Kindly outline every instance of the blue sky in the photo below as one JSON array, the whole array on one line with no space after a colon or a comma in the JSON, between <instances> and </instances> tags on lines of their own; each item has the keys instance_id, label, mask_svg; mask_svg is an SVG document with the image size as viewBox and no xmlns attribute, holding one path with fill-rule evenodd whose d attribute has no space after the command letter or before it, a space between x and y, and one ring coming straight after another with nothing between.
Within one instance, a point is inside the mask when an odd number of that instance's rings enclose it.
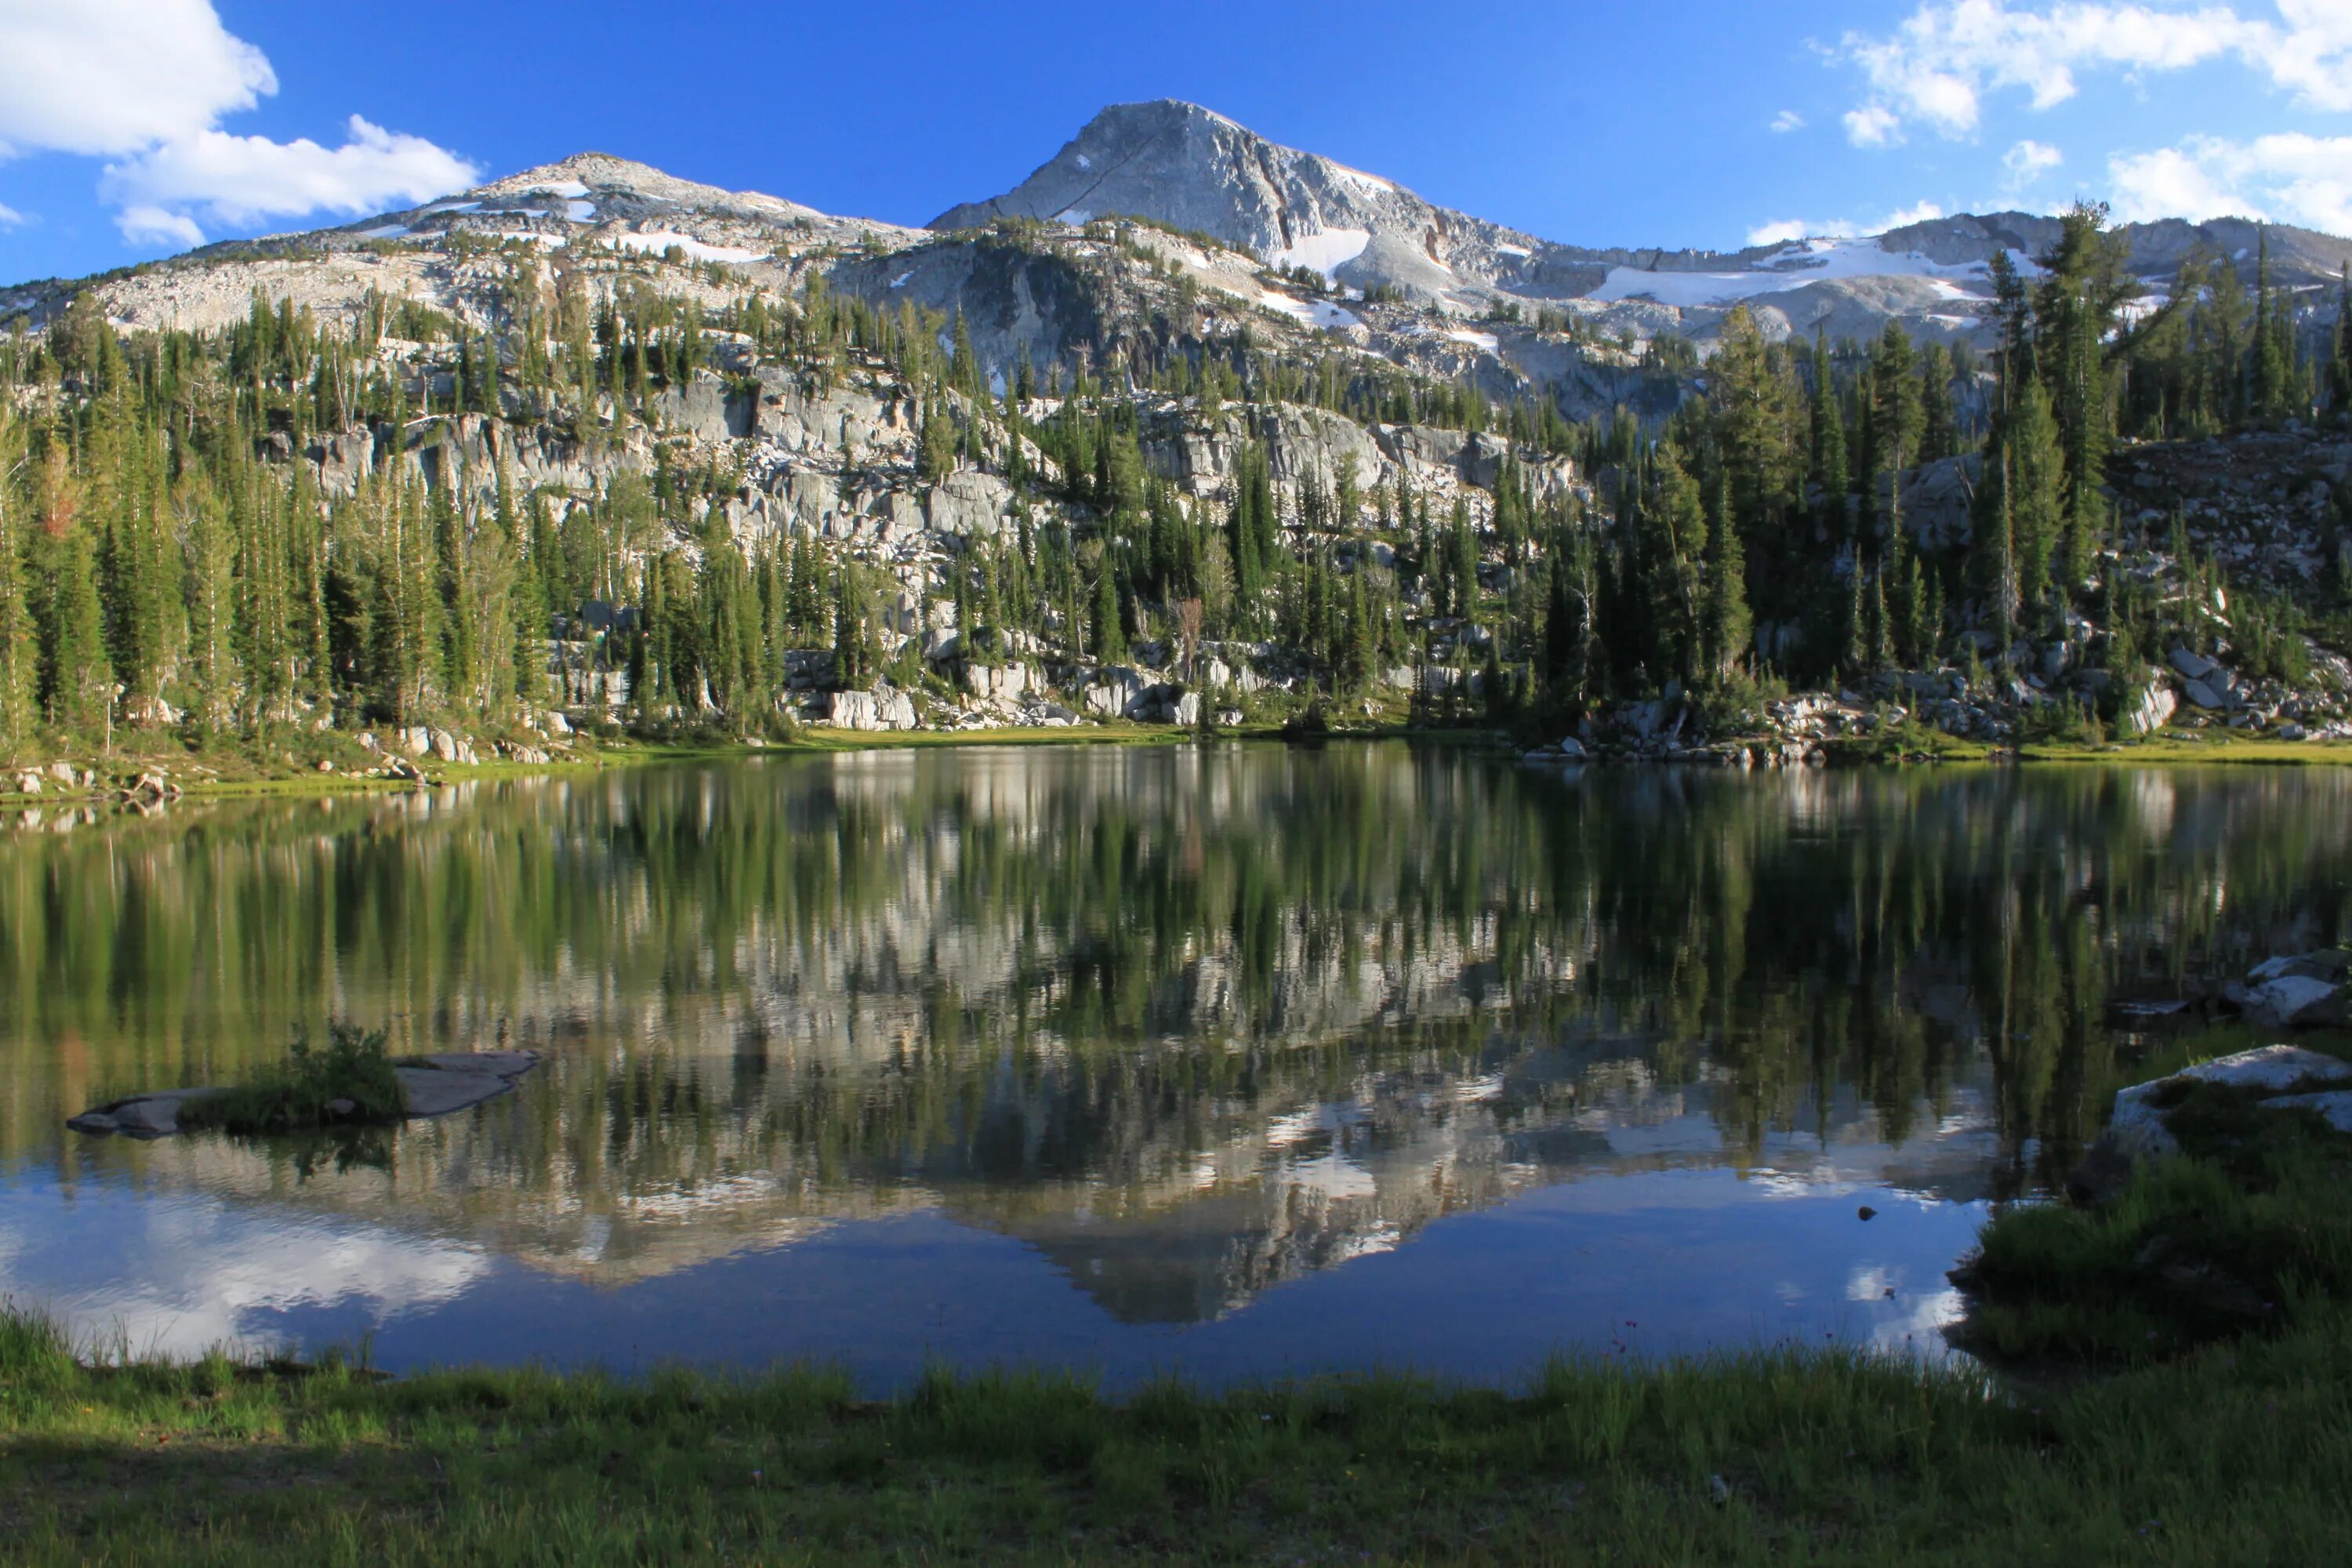
<instances>
[{"instance_id":1,"label":"blue sky","mask_svg":"<svg viewBox=\"0 0 2352 1568\"><path fill-rule=\"evenodd\" d=\"M223 237L334 224L589 148L640 159L688 178L770 192L836 213L920 223L954 203L1009 189L1108 102L1172 95L1204 103L1269 136L1402 181L1433 200L1569 243L1731 247L1780 233L1870 231L1898 216L2109 198L2126 217L2240 213L2352 233L2352 0L1942 0L1605 4L1096 4L899 1L888 7L580 0L333 7L274 0L0 0L0 281L92 272Z\"/></svg>"}]
</instances>

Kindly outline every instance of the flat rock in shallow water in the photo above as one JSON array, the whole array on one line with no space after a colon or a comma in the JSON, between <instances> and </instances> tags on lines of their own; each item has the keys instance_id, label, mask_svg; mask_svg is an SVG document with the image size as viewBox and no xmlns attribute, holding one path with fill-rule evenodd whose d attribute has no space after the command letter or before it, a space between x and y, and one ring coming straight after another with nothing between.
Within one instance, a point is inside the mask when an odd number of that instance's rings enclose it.
<instances>
[{"instance_id":1,"label":"flat rock in shallow water","mask_svg":"<svg viewBox=\"0 0 2352 1568\"><path fill-rule=\"evenodd\" d=\"M180 1108L188 1101L208 1097L220 1091L207 1088L158 1092L119 1100L68 1119L68 1127L92 1134L120 1134L144 1140L172 1135L180 1131L177 1120Z\"/></svg>"},{"instance_id":2,"label":"flat rock in shallow water","mask_svg":"<svg viewBox=\"0 0 2352 1568\"><path fill-rule=\"evenodd\" d=\"M405 1120L443 1116L475 1106L510 1090L520 1078L540 1065L538 1054L523 1050L465 1053L438 1053L404 1059L394 1068L404 1094ZM184 1103L223 1092L218 1089L200 1088L157 1092L124 1098L68 1119L69 1129L98 1135L116 1134L152 1140L179 1133L178 1113Z\"/></svg>"},{"instance_id":3,"label":"flat rock in shallow water","mask_svg":"<svg viewBox=\"0 0 2352 1568\"><path fill-rule=\"evenodd\" d=\"M508 1052L440 1053L412 1059L425 1065L401 1065L394 1068L404 1090L407 1119L437 1117L476 1105L509 1090L520 1078L539 1065L535 1052Z\"/></svg>"}]
</instances>

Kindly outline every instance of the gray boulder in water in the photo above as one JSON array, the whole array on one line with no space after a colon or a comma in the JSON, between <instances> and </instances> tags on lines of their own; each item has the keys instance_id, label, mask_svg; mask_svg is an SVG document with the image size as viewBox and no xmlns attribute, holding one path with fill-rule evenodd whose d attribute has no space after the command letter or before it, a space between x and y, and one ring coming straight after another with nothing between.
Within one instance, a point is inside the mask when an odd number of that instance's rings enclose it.
<instances>
[{"instance_id":1,"label":"gray boulder in water","mask_svg":"<svg viewBox=\"0 0 2352 1568\"><path fill-rule=\"evenodd\" d=\"M394 1068L403 1089L406 1120L445 1116L505 1094L541 1063L539 1054L530 1051L443 1052L404 1060ZM215 1087L151 1092L114 1100L68 1120L69 1129L95 1135L120 1135L150 1140L180 1133L179 1111L188 1103L225 1092Z\"/></svg>"}]
</instances>

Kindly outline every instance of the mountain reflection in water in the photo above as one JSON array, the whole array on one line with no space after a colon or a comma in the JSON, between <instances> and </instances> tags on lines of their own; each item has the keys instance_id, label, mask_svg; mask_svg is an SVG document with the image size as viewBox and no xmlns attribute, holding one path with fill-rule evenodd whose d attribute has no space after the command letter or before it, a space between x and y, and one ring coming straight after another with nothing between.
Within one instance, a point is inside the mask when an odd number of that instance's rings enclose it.
<instances>
[{"instance_id":1,"label":"mountain reflection in water","mask_svg":"<svg viewBox=\"0 0 2352 1568\"><path fill-rule=\"evenodd\" d=\"M1448 1245L1527 1245L1512 1215L1609 1210L1617 1193L1724 1214L1643 1286L1616 1230L1578 1265L1612 1303L1703 1295L1709 1260L1801 1233L1871 1331L1942 1309L1931 1253L1948 1263L1984 1200L2038 1190L2073 1162L2140 1044L2104 1024L2112 998L2172 993L2271 951L2336 938L2352 854L2345 779L2332 770L1576 774L1390 744L902 751L654 768L389 797L201 807L0 839L0 1288L172 1344L381 1327L505 1300L558 1314L630 1290L631 1335L680 1330L674 1353L856 1353L860 1337L909 1333L885 1301L827 1337L689 1326L724 1262L921 1235L908 1278L951 1276L964 1234L1005 1237L1065 1277L1116 1331L1255 1319L1272 1287L1317 1276L1335 1321L1356 1277L1447 1310L1433 1237L1448 1216L1495 1215ZM551 1057L520 1093L462 1117L405 1128L358 1160L274 1143L79 1142L62 1118L116 1091L236 1078L331 1016L390 1025L397 1049L525 1045ZM1844 1230L1804 1230L1796 1200L1888 1192L1941 1216L1902 1290L1843 1196ZM1006 1306L1013 1285L977 1283L924 1309L932 1340ZM1561 1267L1555 1237L1515 1261L1449 1262L1465 1293ZM508 1342L447 1319L434 1356L500 1355ZM1520 1338L1591 1341L1590 1324L1529 1322ZM1012 1317L995 1349L1050 1357ZM1771 1331L1780 1309L1759 1293L1744 1321ZM609 1355L619 1342L582 1328L578 1354Z\"/></svg>"}]
</instances>

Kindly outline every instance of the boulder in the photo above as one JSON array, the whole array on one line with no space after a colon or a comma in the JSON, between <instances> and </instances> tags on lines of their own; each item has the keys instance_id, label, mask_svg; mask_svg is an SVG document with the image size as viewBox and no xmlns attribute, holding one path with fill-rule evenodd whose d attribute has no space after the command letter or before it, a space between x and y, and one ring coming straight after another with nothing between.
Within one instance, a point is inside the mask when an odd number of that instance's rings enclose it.
<instances>
[{"instance_id":1,"label":"boulder","mask_svg":"<svg viewBox=\"0 0 2352 1568\"><path fill-rule=\"evenodd\" d=\"M2250 984L2259 984L2287 976L2302 976L2335 984L2343 982L2352 971L2352 952L2340 948L2322 950L2297 955L2278 955L2250 969L2247 978Z\"/></svg>"},{"instance_id":2,"label":"boulder","mask_svg":"<svg viewBox=\"0 0 2352 1568\"><path fill-rule=\"evenodd\" d=\"M1012 502L1012 490L1004 479L975 470L961 470L949 475L927 494L925 504L930 529L936 532L961 536L992 536L997 532Z\"/></svg>"},{"instance_id":3,"label":"boulder","mask_svg":"<svg viewBox=\"0 0 2352 1568\"><path fill-rule=\"evenodd\" d=\"M2336 1131L2352 1134L2352 1090L2336 1090L2281 1096L2265 1101L2266 1107L2284 1110L2303 1109L2317 1112Z\"/></svg>"},{"instance_id":4,"label":"boulder","mask_svg":"<svg viewBox=\"0 0 2352 1568\"><path fill-rule=\"evenodd\" d=\"M2226 697L2205 679L2190 679L2183 682L2183 695L2191 705L2201 710L2220 710L2227 706Z\"/></svg>"},{"instance_id":5,"label":"boulder","mask_svg":"<svg viewBox=\"0 0 2352 1568\"><path fill-rule=\"evenodd\" d=\"M2336 983L2300 973L2282 973L2250 984L2225 988L2225 998L2236 1004L2249 1022L2269 1027L2308 1027L2342 1022L2345 1016L2342 986Z\"/></svg>"},{"instance_id":6,"label":"boulder","mask_svg":"<svg viewBox=\"0 0 2352 1568\"><path fill-rule=\"evenodd\" d=\"M437 1117L477 1105L510 1090L520 1079L540 1065L538 1053L524 1051L436 1053L401 1061L394 1069L403 1091L406 1118ZM69 1119L68 1127L86 1133L153 1139L179 1133L178 1111L189 1101L223 1092L212 1087L142 1094L114 1101ZM330 1102L329 1110L348 1114L348 1101Z\"/></svg>"},{"instance_id":7,"label":"boulder","mask_svg":"<svg viewBox=\"0 0 2352 1568\"><path fill-rule=\"evenodd\" d=\"M902 691L884 690L875 692L838 691L826 694L824 714L817 722L832 727L867 731L912 730L917 724L911 701Z\"/></svg>"},{"instance_id":8,"label":"boulder","mask_svg":"<svg viewBox=\"0 0 2352 1568\"><path fill-rule=\"evenodd\" d=\"M1172 706L1171 721L1180 727L1195 728L1201 722L1202 708L1201 698L1197 692L1187 691L1178 698Z\"/></svg>"},{"instance_id":9,"label":"boulder","mask_svg":"<svg viewBox=\"0 0 2352 1568\"><path fill-rule=\"evenodd\" d=\"M2183 647L2177 647L2168 653L2168 663L2183 679L2201 681L2219 668L2213 661Z\"/></svg>"},{"instance_id":10,"label":"boulder","mask_svg":"<svg viewBox=\"0 0 2352 1568\"><path fill-rule=\"evenodd\" d=\"M108 1104L68 1120L69 1129L98 1134L110 1133L149 1140L173 1135L180 1131L177 1118L180 1108L189 1100L205 1098L219 1091L209 1089L192 1089L135 1096Z\"/></svg>"},{"instance_id":11,"label":"boulder","mask_svg":"<svg viewBox=\"0 0 2352 1568\"><path fill-rule=\"evenodd\" d=\"M989 666L967 664L963 672L963 685L968 691L984 700L1018 701L1038 689L1040 685L1034 671L1026 665Z\"/></svg>"},{"instance_id":12,"label":"boulder","mask_svg":"<svg viewBox=\"0 0 2352 1568\"><path fill-rule=\"evenodd\" d=\"M2335 1057L2286 1045L2272 1045L2200 1064L2170 1077L2127 1088L2116 1095L2109 1126L2069 1184L2081 1194L2096 1200L2118 1192L2133 1163L2176 1154L2179 1146L2165 1120L2178 1089L2191 1081L2218 1084L2254 1093L2267 1106L2308 1101L2313 1085L2352 1083L2352 1064Z\"/></svg>"},{"instance_id":13,"label":"boulder","mask_svg":"<svg viewBox=\"0 0 2352 1568\"><path fill-rule=\"evenodd\" d=\"M2168 685L2159 682L2149 684L2126 709L2122 717L2122 727L2128 733L2142 736L2152 733L2168 722L2178 708L2178 700Z\"/></svg>"},{"instance_id":14,"label":"boulder","mask_svg":"<svg viewBox=\"0 0 2352 1568\"><path fill-rule=\"evenodd\" d=\"M429 1118L449 1114L506 1093L539 1063L538 1054L526 1051L494 1051L462 1053L433 1053L411 1064L399 1066L394 1070L403 1089L407 1118Z\"/></svg>"},{"instance_id":15,"label":"boulder","mask_svg":"<svg viewBox=\"0 0 2352 1568\"><path fill-rule=\"evenodd\" d=\"M1128 717L1143 700L1148 688L1139 672L1129 666L1102 668L1083 686L1082 698L1085 711L1098 718L1116 719Z\"/></svg>"}]
</instances>

